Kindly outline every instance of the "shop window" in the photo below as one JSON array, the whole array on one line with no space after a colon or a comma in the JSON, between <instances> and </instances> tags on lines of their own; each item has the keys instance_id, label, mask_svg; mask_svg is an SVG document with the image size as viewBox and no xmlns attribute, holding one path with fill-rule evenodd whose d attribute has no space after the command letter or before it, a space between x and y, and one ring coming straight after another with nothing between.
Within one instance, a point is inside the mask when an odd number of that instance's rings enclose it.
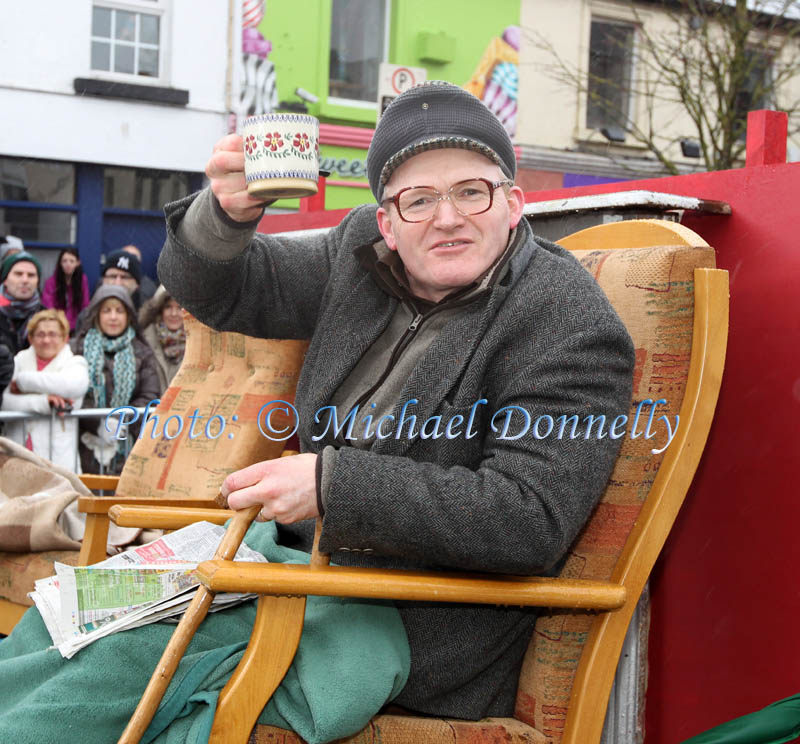
<instances>
[{"instance_id":1,"label":"shop window","mask_svg":"<svg viewBox=\"0 0 800 744\"><path fill-rule=\"evenodd\" d=\"M5 157L0 157L0 201L22 201L73 205L75 200L75 170L73 164L53 161Z\"/></svg>"},{"instance_id":2,"label":"shop window","mask_svg":"<svg viewBox=\"0 0 800 744\"><path fill-rule=\"evenodd\" d=\"M118 8L113 1L93 4L92 11L91 44L91 70L157 79L161 77L164 0L129 0Z\"/></svg>"},{"instance_id":3,"label":"shop window","mask_svg":"<svg viewBox=\"0 0 800 744\"><path fill-rule=\"evenodd\" d=\"M380 62L387 61L388 37L389 0L332 0L332 7L329 70L329 103L376 106Z\"/></svg>"},{"instance_id":4,"label":"shop window","mask_svg":"<svg viewBox=\"0 0 800 744\"><path fill-rule=\"evenodd\" d=\"M53 161L4 157L0 157L0 234L12 234L27 242L57 244L74 244L76 235L75 192L75 169L73 164Z\"/></svg>"},{"instance_id":5,"label":"shop window","mask_svg":"<svg viewBox=\"0 0 800 744\"><path fill-rule=\"evenodd\" d=\"M3 207L0 203L0 234L10 234L20 238L24 243L69 244L74 244L76 237L76 213L44 209Z\"/></svg>"},{"instance_id":6,"label":"shop window","mask_svg":"<svg viewBox=\"0 0 800 744\"><path fill-rule=\"evenodd\" d=\"M178 172L116 167L105 167L104 172L104 207L148 211L161 211L166 203L182 198L191 192L190 174Z\"/></svg>"},{"instance_id":7,"label":"shop window","mask_svg":"<svg viewBox=\"0 0 800 744\"><path fill-rule=\"evenodd\" d=\"M612 127L624 130L630 116L631 102L631 89L634 36L634 26L620 22L592 19L591 26L588 74L587 108L586 124L588 128L599 130Z\"/></svg>"}]
</instances>

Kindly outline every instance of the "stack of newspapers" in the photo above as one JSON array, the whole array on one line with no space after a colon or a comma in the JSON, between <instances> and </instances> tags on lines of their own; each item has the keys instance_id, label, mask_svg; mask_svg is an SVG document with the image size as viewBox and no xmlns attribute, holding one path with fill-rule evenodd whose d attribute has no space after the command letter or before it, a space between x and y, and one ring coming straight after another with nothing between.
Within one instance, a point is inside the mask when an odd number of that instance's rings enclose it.
<instances>
[{"instance_id":1,"label":"stack of newspapers","mask_svg":"<svg viewBox=\"0 0 800 744\"><path fill-rule=\"evenodd\" d=\"M97 639L110 634L181 615L188 605L198 584L194 570L200 562L212 559L224 532L224 528L207 522L198 522L143 545L135 547L92 566L76 567L55 563L56 575L35 582L35 589L30 595L42 617L55 646L65 658L69 658ZM215 596L210 611L214 611L251 598L253 594L221 593ZM234 560L267 562L264 556L242 543Z\"/></svg>"}]
</instances>

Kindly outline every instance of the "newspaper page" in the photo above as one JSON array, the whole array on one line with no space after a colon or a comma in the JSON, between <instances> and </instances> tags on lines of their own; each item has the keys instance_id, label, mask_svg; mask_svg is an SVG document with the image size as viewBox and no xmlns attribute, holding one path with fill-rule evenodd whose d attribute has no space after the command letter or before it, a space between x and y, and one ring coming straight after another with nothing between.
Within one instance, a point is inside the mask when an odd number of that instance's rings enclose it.
<instances>
[{"instance_id":1,"label":"newspaper page","mask_svg":"<svg viewBox=\"0 0 800 744\"><path fill-rule=\"evenodd\" d=\"M206 522L198 522L159 538L151 543L133 548L92 566L74 567L56 563L56 576L35 582L35 590L30 595L43 618L54 644L65 658L70 658L80 649L106 635L182 614L191 600L194 588L199 585L193 571L199 563L213 558L224 531L223 527ZM212 611L249 598L255 595L227 593L215 595ZM242 543L233 560L267 562L263 556Z\"/></svg>"}]
</instances>

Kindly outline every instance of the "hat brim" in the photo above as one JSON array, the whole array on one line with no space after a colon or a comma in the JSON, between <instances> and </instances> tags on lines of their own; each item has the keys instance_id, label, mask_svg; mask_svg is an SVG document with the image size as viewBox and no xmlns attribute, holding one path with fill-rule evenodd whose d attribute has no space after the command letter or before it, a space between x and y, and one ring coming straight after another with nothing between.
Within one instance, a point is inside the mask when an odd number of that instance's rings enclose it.
<instances>
[{"instance_id":1,"label":"hat brim","mask_svg":"<svg viewBox=\"0 0 800 744\"><path fill-rule=\"evenodd\" d=\"M427 151L439 149L463 149L476 152L486 157L500 167L507 176L511 177L499 155L490 147L477 139L457 136L444 136L422 139L405 147L396 153L384 164L379 177L379 181L382 195L383 188L397 168L404 162L417 155Z\"/></svg>"}]
</instances>

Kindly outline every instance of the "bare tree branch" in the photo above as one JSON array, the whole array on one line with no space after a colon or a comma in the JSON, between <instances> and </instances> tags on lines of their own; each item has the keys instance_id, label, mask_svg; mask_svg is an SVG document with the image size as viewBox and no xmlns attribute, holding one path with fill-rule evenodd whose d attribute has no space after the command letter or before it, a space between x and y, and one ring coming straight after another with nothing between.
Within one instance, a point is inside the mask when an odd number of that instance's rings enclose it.
<instances>
[{"instance_id":1,"label":"bare tree branch","mask_svg":"<svg viewBox=\"0 0 800 744\"><path fill-rule=\"evenodd\" d=\"M737 167L745 152L746 111L753 108L771 108L788 112L790 135L800 132L800 96L793 94L789 83L800 75L800 0L629 0L632 24L636 34L635 52L609 34L605 41L616 45L617 60L629 57L633 74L625 80L597 74L582 65L570 65L549 40L537 33L526 32L527 41L545 53L550 62L546 73L561 85L571 88L610 123L622 128L634 142L644 146L670 173L680 172L672 152L680 137L666 133L670 108L674 119L682 112L694 131L686 131L683 136L697 141L705 168L715 170ZM666 28L652 27L648 20L654 8L666 22ZM620 101L639 101L640 115L629 115L627 105L620 109Z\"/></svg>"}]
</instances>

